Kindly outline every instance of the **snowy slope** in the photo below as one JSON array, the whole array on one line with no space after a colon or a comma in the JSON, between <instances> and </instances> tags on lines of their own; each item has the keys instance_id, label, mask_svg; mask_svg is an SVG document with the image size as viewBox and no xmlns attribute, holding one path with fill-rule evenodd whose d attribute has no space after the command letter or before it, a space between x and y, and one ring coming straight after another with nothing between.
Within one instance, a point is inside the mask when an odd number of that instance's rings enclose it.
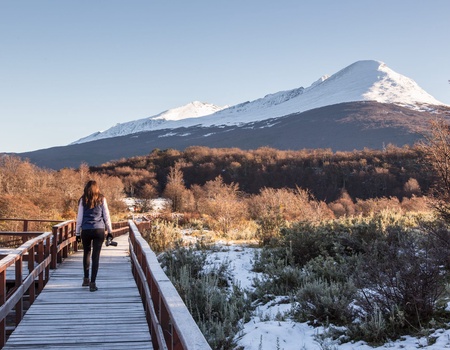
<instances>
[{"instance_id":1,"label":"snowy slope","mask_svg":"<svg viewBox=\"0 0 450 350\"><path fill-rule=\"evenodd\" d=\"M155 116L118 124L102 132L98 132L74 142L74 144L79 143L88 142L100 139L126 135L144 131L148 131L158 129L160 129L159 126L167 121L177 121L189 118L197 118L212 114L226 107L221 107L211 104L195 101L183 106L165 111Z\"/></svg>"},{"instance_id":2,"label":"snowy slope","mask_svg":"<svg viewBox=\"0 0 450 350\"><path fill-rule=\"evenodd\" d=\"M364 101L373 101L396 104L410 108L418 109L431 105L444 105L422 89L411 79L393 71L382 62L370 60L356 62L331 76L324 76L307 88L302 87L267 95L263 98L225 108L194 102L186 106L167 111L156 116L148 118L117 125L103 132L93 134L73 143L81 143L109 137L131 134L143 131L169 129L199 125L205 126L220 125L238 125L278 117L345 102Z\"/></svg>"},{"instance_id":3,"label":"snowy slope","mask_svg":"<svg viewBox=\"0 0 450 350\"><path fill-rule=\"evenodd\" d=\"M243 324L243 329L236 337L237 345L246 350L270 350L274 349L293 350L303 349L308 350L321 350L325 349L342 350L412 350L416 349L439 350L450 348L450 330L439 328L431 331L429 336L423 335L422 337L404 336L395 341L391 341L379 346L372 346L362 341L341 342L341 339L331 339L332 332L322 327L314 327L308 324L295 321L291 316L294 305L289 302L289 296L277 296L274 300L258 306L256 310L250 317L250 321ZM222 265L229 266L233 283L244 289L253 290L252 281L261 277L262 273L253 272L254 253L257 248L250 248L227 243L223 245L223 249L217 250L209 255L207 259L209 268L217 268Z\"/></svg>"}]
</instances>

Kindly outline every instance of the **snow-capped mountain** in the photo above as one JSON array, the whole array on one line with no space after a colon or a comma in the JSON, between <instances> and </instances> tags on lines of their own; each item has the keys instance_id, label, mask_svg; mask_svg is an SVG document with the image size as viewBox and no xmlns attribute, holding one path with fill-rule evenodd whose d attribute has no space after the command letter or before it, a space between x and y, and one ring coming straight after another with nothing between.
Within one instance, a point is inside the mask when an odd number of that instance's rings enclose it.
<instances>
[{"instance_id":1,"label":"snow-capped mountain","mask_svg":"<svg viewBox=\"0 0 450 350\"><path fill-rule=\"evenodd\" d=\"M356 62L331 76L326 75L322 77L307 88L300 87L295 89L278 92L250 102L246 102L230 107L221 107L207 103L193 102L185 106L168 110L155 116L134 121L118 124L105 131L92 134L73 143L77 144L107 138L132 134L140 132L196 126L204 127L226 125L240 125L307 111L317 108L346 102L371 101L398 105L417 110L426 109L431 105L444 105L422 89L411 79L393 71L382 62L370 60Z\"/></svg>"},{"instance_id":2,"label":"snow-capped mountain","mask_svg":"<svg viewBox=\"0 0 450 350\"><path fill-rule=\"evenodd\" d=\"M381 149L390 144L399 146L416 144L427 130L430 121L440 116L450 121L450 107L438 101L423 90L412 80L389 69L384 63L376 61L359 61L330 76L324 76L306 88L302 87L267 95L263 98L229 107L221 107L199 102L194 102L182 107L169 110L155 116L119 124L103 132L96 133L68 145L18 154L39 166L54 169L79 166L84 163L95 166L112 160L145 155L156 149L168 149L183 150L189 147L234 148L247 150L268 147L283 150L316 149L323 148L335 151L349 151L367 148L372 149Z\"/></svg>"}]
</instances>

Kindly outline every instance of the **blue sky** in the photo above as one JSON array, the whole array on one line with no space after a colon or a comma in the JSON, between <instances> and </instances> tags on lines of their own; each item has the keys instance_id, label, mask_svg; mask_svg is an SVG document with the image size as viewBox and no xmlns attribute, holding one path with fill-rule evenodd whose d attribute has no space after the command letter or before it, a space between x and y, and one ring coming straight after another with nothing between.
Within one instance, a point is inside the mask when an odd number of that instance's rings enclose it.
<instances>
[{"instance_id":1,"label":"blue sky","mask_svg":"<svg viewBox=\"0 0 450 350\"><path fill-rule=\"evenodd\" d=\"M144 118L195 100L222 105L231 105L262 97L267 94L309 85L325 74L332 74L358 60L371 59L383 61L392 69L415 80L422 88L442 102L450 104L450 0L382 0L321 0L302 1L230 0L222 1L200 0L0 0L0 152L22 152L67 144L96 131L106 129L118 123Z\"/></svg>"}]
</instances>

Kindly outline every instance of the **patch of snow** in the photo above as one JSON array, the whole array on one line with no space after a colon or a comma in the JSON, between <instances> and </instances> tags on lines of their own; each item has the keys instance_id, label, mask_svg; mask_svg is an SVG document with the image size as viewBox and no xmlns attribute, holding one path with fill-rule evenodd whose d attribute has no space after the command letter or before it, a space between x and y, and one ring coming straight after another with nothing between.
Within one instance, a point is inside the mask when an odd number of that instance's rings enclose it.
<instances>
[{"instance_id":1,"label":"patch of snow","mask_svg":"<svg viewBox=\"0 0 450 350\"><path fill-rule=\"evenodd\" d=\"M286 296L279 296L269 303L259 306L253 314L249 322L245 323L242 330L236 337L237 345L246 350L321 350L325 349L342 350L380 350L388 348L395 350L409 350L423 348L430 350L450 349L450 330L438 329L433 332L428 339L424 337L419 338L406 336L399 340L390 342L375 348L362 341L342 343L323 336L324 340L320 340L322 334L326 335L327 329L320 327L313 327L305 323L297 322L290 317L293 306ZM237 245L223 245L219 251L215 251L208 255L207 262L207 268L212 269L224 263L228 264L231 279L243 289L252 290L252 281L262 274L252 271L254 255L257 248L242 247ZM428 343L429 338L435 338L435 344Z\"/></svg>"},{"instance_id":2,"label":"patch of snow","mask_svg":"<svg viewBox=\"0 0 450 350\"><path fill-rule=\"evenodd\" d=\"M229 265L230 270L233 274L232 279L234 284L239 286L244 289L251 289L252 285L253 279L260 275L259 273L252 272L253 260L255 252L255 248L249 248L237 246L224 246L221 250L208 255L207 262L207 268L214 269L219 264L225 263Z\"/></svg>"},{"instance_id":3,"label":"patch of snow","mask_svg":"<svg viewBox=\"0 0 450 350\"><path fill-rule=\"evenodd\" d=\"M169 132L168 133L161 135L158 136L158 138L169 137L177 135L177 133Z\"/></svg>"}]
</instances>

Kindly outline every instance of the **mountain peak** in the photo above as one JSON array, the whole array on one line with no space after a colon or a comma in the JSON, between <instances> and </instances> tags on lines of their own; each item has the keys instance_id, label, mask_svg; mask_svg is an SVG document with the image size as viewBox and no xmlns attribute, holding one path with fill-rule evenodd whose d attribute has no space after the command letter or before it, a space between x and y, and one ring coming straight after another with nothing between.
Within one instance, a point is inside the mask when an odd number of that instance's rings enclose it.
<instances>
[{"instance_id":1,"label":"mountain peak","mask_svg":"<svg viewBox=\"0 0 450 350\"><path fill-rule=\"evenodd\" d=\"M193 101L183 106L167 110L153 117L146 118L144 119L163 120L169 120L173 121L180 120L188 118L195 118L202 117L206 115L214 113L229 106L220 107L216 105L211 104L198 101Z\"/></svg>"},{"instance_id":2,"label":"mountain peak","mask_svg":"<svg viewBox=\"0 0 450 350\"><path fill-rule=\"evenodd\" d=\"M421 109L425 105L444 105L422 89L411 79L393 71L384 62L373 60L360 60L344 68L331 76L324 75L310 86L306 88L300 87L295 89L269 94L262 98L228 107L221 107L206 103L194 101L186 105L165 111L155 116L117 125L103 132L93 134L73 143L81 143L106 138L153 130L172 129L197 125L205 126L236 125L260 121L289 115L295 113L299 113L318 108L347 102L372 101L403 106L412 109Z\"/></svg>"},{"instance_id":3,"label":"mountain peak","mask_svg":"<svg viewBox=\"0 0 450 350\"><path fill-rule=\"evenodd\" d=\"M381 61L375 60L359 60L355 62L347 67L348 68L357 67L361 67L361 69L377 69L381 66L385 66L385 63Z\"/></svg>"},{"instance_id":4,"label":"mountain peak","mask_svg":"<svg viewBox=\"0 0 450 350\"><path fill-rule=\"evenodd\" d=\"M369 100L384 103L390 103L413 108L420 108L422 104L433 105L441 105L443 104L420 88L415 81L392 70L384 62L373 60L360 60L337 72L324 82L322 90L329 95L333 94L335 102L365 101ZM330 87L333 91L329 91Z\"/></svg>"}]
</instances>

